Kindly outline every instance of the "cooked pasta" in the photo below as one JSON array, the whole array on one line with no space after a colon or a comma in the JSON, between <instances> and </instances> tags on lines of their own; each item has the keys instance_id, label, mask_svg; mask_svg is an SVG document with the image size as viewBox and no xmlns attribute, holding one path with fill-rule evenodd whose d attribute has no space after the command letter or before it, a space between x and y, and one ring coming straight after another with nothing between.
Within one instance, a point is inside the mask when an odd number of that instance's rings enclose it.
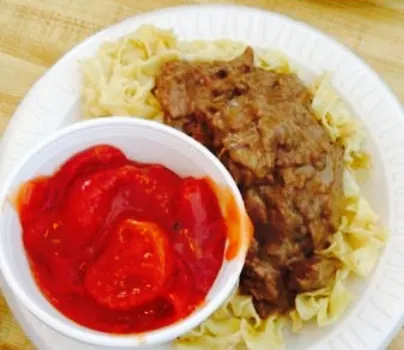
<instances>
[{"instance_id":1,"label":"cooked pasta","mask_svg":"<svg viewBox=\"0 0 404 350\"><path fill-rule=\"evenodd\" d=\"M322 289L297 295L295 302L296 308L287 316L272 316L264 320L260 319L254 307L252 298L235 293L228 301L207 320L195 329L177 340L176 345L179 350L204 349L245 349L254 350L279 349L283 348L283 330L289 319L293 331L300 331L306 321L314 320L321 327L336 321L344 312L353 298L345 283L349 275L368 276L377 262L382 247L388 233L380 226L378 217L369 204L360 194L360 188L355 177L355 170L370 168L370 158L362 147L365 135L359 122L352 117L349 110L331 86L331 74L326 74L313 82L312 88L313 97L312 106L316 116L329 133L333 141L341 144L345 149L344 192L346 204L338 231L334 235L330 246L319 254L336 257L342 262L343 267L338 271L332 284ZM227 40L207 41L179 42L171 31L160 30L151 26L143 26L133 33L115 42L103 44L96 56L82 63L83 89L82 93L84 114L88 117L115 115L129 115L162 121L163 113L152 91L154 87L156 74L163 63L170 60L183 59L194 61L230 60L238 56L244 51L246 44ZM287 59L282 53L268 50L256 49L255 64L263 69L286 73L294 71Z\"/></svg>"}]
</instances>

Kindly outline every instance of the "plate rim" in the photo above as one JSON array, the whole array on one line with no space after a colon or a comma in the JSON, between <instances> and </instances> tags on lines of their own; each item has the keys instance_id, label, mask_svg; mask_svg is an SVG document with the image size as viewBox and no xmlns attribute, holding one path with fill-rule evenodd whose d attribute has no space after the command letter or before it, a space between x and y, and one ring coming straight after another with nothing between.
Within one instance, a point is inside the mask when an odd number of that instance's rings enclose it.
<instances>
[{"instance_id":1,"label":"plate rim","mask_svg":"<svg viewBox=\"0 0 404 350\"><path fill-rule=\"evenodd\" d=\"M375 79L377 83L384 91L385 95L400 114L404 117L404 113L398 98L390 87L384 80L379 73L373 70L367 62L359 56L354 53L349 47L328 34L323 32L319 29L304 22L273 11L242 5L205 4L199 5L196 4L192 5L187 5L168 7L146 12L130 17L97 31L77 44L65 53L34 82L20 102L15 110L3 135L0 146L0 159L9 140L14 130L19 128L18 124L23 120L21 112L24 106L30 99L39 85L43 81L57 69L84 47L94 42L99 41L99 37L101 37L110 31L134 21L140 21L144 18L161 14L169 15L174 12L194 11L201 9L208 11L218 9L236 11L234 10L253 12L264 15L270 14L272 17L276 17L284 21L303 27L336 46L340 50L361 64L367 75ZM401 313L401 322L397 322L396 327L391 330L389 335L383 336L385 340L381 343L382 348L385 347L402 325L404 321L404 308ZM335 331L333 329L327 338L331 337ZM380 260L386 255L384 251ZM392 185L392 181L388 181L388 185ZM372 280L376 279L375 275ZM58 127L63 129L63 126Z\"/></svg>"}]
</instances>

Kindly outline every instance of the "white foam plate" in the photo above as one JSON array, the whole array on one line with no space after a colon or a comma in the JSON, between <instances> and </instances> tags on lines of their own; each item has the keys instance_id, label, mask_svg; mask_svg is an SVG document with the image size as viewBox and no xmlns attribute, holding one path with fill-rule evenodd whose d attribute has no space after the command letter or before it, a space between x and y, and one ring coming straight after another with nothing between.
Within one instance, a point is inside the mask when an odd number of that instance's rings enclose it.
<instances>
[{"instance_id":1,"label":"white foam plate","mask_svg":"<svg viewBox=\"0 0 404 350\"><path fill-rule=\"evenodd\" d=\"M320 329L310 325L299 335L287 335L288 349L333 350L371 350L384 348L402 324L404 310L404 114L398 101L385 84L366 64L344 47L325 35L308 26L277 14L245 7L229 6L191 6L167 9L134 17L97 33L69 52L34 85L17 110L4 136L0 150L0 184L16 163L29 149L45 136L62 127L80 119L79 93L80 89L79 60L94 54L102 42L120 37L147 23L164 28L173 28L180 39L209 39L226 38L244 41L254 46L280 49L301 66L307 76L330 70L334 72L333 84L358 117L362 119L369 133L369 148L374 157L374 168L370 179L364 187L365 194L390 230L391 237L375 271L366 281L357 280L351 285L356 294L356 300L339 322L332 326ZM102 350L66 338L42 323L20 305L3 281L3 291L13 312L25 331L40 350ZM172 349L169 344L161 350Z\"/></svg>"}]
</instances>

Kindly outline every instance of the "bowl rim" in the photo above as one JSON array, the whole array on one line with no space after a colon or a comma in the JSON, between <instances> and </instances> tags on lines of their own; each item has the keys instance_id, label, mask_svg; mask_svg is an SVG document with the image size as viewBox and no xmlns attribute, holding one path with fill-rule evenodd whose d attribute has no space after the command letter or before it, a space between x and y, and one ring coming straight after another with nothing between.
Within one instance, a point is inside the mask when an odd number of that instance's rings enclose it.
<instances>
[{"instance_id":1,"label":"bowl rim","mask_svg":"<svg viewBox=\"0 0 404 350\"><path fill-rule=\"evenodd\" d=\"M19 301L35 316L47 325L60 333L75 339L89 344L101 346L115 346L136 348L167 343L195 327L205 320L222 305L231 294L238 283L239 276L243 267L248 247L248 234L242 234L248 223L247 215L241 215L240 236L243 240L238 253L234 260L234 268L216 297L209 301L204 303L195 311L185 318L165 327L147 332L130 334L110 334L93 330L78 324L63 315L49 302L47 303L67 320L63 321L47 312L31 299L19 283L18 279L14 275L5 254L1 254L4 233L0 232L0 270L5 280ZM4 210L9 194L13 189L14 180L24 166L30 161L33 156L44 151L54 142L78 131L104 125L129 125L149 128L169 134L179 139L185 144L202 153L208 160L222 175L234 198L239 209L246 213L244 203L240 192L233 178L217 157L204 146L186 134L176 129L158 122L131 116L110 116L77 122L62 128L45 138L29 151L14 168L1 186L0 193L0 222L3 218Z\"/></svg>"}]
</instances>

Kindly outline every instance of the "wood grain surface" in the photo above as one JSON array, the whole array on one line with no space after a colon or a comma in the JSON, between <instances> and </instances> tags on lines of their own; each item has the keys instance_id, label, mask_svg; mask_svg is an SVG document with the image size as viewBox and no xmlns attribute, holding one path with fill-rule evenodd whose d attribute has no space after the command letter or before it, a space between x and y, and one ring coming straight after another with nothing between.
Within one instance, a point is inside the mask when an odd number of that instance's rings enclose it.
<instances>
[{"instance_id":1,"label":"wood grain surface","mask_svg":"<svg viewBox=\"0 0 404 350\"><path fill-rule=\"evenodd\" d=\"M68 50L87 37L100 29L126 18L149 10L176 5L217 3L247 5L279 12L298 20L304 21L335 37L367 61L387 82L404 103L404 1L396 0L363 1L359 0L132 0L0 0L0 136L3 132L17 105L35 81ZM30 350L34 349L13 319L0 295L0 350ZM400 331L388 350L404 350L404 331Z\"/></svg>"}]
</instances>

